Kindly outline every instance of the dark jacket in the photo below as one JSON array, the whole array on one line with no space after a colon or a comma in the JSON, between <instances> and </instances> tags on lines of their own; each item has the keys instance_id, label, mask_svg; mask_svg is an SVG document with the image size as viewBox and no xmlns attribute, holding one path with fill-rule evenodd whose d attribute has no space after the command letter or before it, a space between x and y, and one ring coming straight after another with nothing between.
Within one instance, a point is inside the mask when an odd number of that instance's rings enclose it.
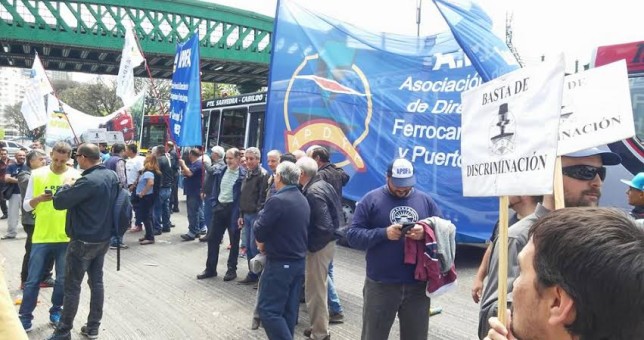
<instances>
[{"instance_id":1,"label":"dark jacket","mask_svg":"<svg viewBox=\"0 0 644 340\"><path fill-rule=\"evenodd\" d=\"M341 207L338 203L339 199L338 195L332 186L328 183L321 179L318 174L303 187L303 192L309 204L311 212L308 233L308 251L313 252L319 251L329 243L335 240L335 233L339 227L340 221Z\"/></svg>"},{"instance_id":2,"label":"dark jacket","mask_svg":"<svg viewBox=\"0 0 644 340\"><path fill-rule=\"evenodd\" d=\"M29 180L31 176L31 170L29 167L25 167L25 169L18 174L18 185L20 190L21 196L21 205L20 203L22 213L21 222L24 225L35 225L35 218L32 210L28 212L24 210L22 202L23 202L26 195L26 192L28 185Z\"/></svg>"},{"instance_id":3,"label":"dark jacket","mask_svg":"<svg viewBox=\"0 0 644 340\"><path fill-rule=\"evenodd\" d=\"M220 160L215 163L210 165L211 166L206 166L205 173L204 181L202 187L202 193L206 194L206 197L210 197L212 193L214 182L214 175L218 172L227 167L223 160Z\"/></svg>"},{"instance_id":4,"label":"dark jacket","mask_svg":"<svg viewBox=\"0 0 644 340\"><path fill-rule=\"evenodd\" d=\"M342 194L342 187L346 185L349 180L349 175L345 173L343 169L336 167L333 163L328 163L318 169L318 173L321 179L330 184L336 191L339 197L341 204Z\"/></svg>"},{"instance_id":5,"label":"dark jacket","mask_svg":"<svg viewBox=\"0 0 644 340\"><path fill-rule=\"evenodd\" d=\"M310 209L306 199L296 186L287 186L278 191L267 200L264 207L260 212L253 226L254 235L257 241L264 243L266 255L268 260L301 260L305 258L307 249L307 232L310 219Z\"/></svg>"},{"instance_id":6,"label":"dark jacket","mask_svg":"<svg viewBox=\"0 0 644 340\"><path fill-rule=\"evenodd\" d=\"M256 213L263 207L266 196L266 189L268 182L269 174L265 169L259 166L255 169L247 172L241 186L240 209L241 214L248 213Z\"/></svg>"},{"instance_id":7,"label":"dark jacket","mask_svg":"<svg viewBox=\"0 0 644 340\"><path fill-rule=\"evenodd\" d=\"M157 157L158 164L161 172L160 188L171 188L173 183L174 175L169 158L169 156L164 155Z\"/></svg>"},{"instance_id":8,"label":"dark jacket","mask_svg":"<svg viewBox=\"0 0 644 340\"><path fill-rule=\"evenodd\" d=\"M102 164L99 164L84 171L81 178L76 181L74 185L65 185L58 190L53 198L54 209L61 210L67 209L66 234L73 240L79 240L87 242L102 242L110 239L113 227L113 207L119 184L117 175Z\"/></svg>"},{"instance_id":9,"label":"dark jacket","mask_svg":"<svg viewBox=\"0 0 644 340\"><path fill-rule=\"evenodd\" d=\"M233 209L231 217L231 221L229 226L229 230L234 230L237 226L237 220L239 217L239 206L241 190L241 185L244 178L246 174L246 170L240 166L237 171L240 171L237 179L233 186ZM213 187L209 201L212 210L219 204L218 198L220 191L222 179L225 171L229 168L225 167L220 169L213 175Z\"/></svg>"}]
</instances>

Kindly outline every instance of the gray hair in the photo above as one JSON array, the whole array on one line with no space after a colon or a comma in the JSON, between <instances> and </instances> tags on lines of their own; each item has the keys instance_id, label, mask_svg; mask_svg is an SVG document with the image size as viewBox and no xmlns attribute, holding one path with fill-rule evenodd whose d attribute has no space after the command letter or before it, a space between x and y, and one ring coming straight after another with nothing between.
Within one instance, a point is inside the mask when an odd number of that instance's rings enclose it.
<instances>
[{"instance_id":1,"label":"gray hair","mask_svg":"<svg viewBox=\"0 0 644 340\"><path fill-rule=\"evenodd\" d=\"M292 153L298 160L303 157L305 157L308 155L303 151L298 149L298 150L293 151Z\"/></svg>"},{"instance_id":2,"label":"gray hair","mask_svg":"<svg viewBox=\"0 0 644 340\"><path fill-rule=\"evenodd\" d=\"M211 150L211 152L218 155L220 159L221 158L224 158L225 152L224 148L220 146L214 146Z\"/></svg>"},{"instance_id":3,"label":"gray hair","mask_svg":"<svg viewBox=\"0 0 644 340\"><path fill-rule=\"evenodd\" d=\"M46 157L46 153L43 150L39 149L32 149L27 153L26 158L25 165L26 163L27 167L31 168L31 166L30 162L37 158L38 157Z\"/></svg>"},{"instance_id":4,"label":"gray hair","mask_svg":"<svg viewBox=\"0 0 644 340\"><path fill-rule=\"evenodd\" d=\"M295 164L291 162L286 161L279 164L276 169L276 174L280 175L282 183L285 185L297 185L299 182L300 172L301 174L300 168Z\"/></svg>"},{"instance_id":5,"label":"gray hair","mask_svg":"<svg viewBox=\"0 0 644 340\"><path fill-rule=\"evenodd\" d=\"M281 156L281 152L279 150L275 149L270 151L267 154L267 158L273 156L275 156L279 158Z\"/></svg>"},{"instance_id":6,"label":"gray hair","mask_svg":"<svg viewBox=\"0 0 644 340\"><path fill-rule=\"evenodd\" d=\"M259 149L255 147L250 147L245 150L245 153L250 153L254 155L258 160L261 160L261 153Z\"/></svg>"},{"instance_id":7,"label":"gray hair","mask_svg":"<svg viewBox=\"0 0 644 340\"><path fill-rule=\"evenodd\" d=\"M296 163L296 164L304 175L309 178L313 178L316 174L318 170L318 165L316 161L309 157L304 157L300 158Z\"/></svg>"},{"instance_id":8,"label":"gray hair","mask_svg":"<svg viewBox=\"0 0 644 340\"><path fill-rule=\"evenodd\" d=\"M311 157L312 154L315 149L320 148L322 147L319 145L311 145L308 149L307 147L306 154L307 156Z\"/></svg>"}]
</instances>

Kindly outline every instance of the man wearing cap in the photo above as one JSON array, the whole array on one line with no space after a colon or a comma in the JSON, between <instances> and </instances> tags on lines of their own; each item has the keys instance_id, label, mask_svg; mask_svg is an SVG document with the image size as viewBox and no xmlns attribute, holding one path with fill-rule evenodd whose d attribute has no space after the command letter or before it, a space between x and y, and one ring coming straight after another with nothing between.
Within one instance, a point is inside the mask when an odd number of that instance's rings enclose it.
<instances>
[{"instance_id":1,"label":"man wearing cap","mask_svg":"<svg viewBox=\"0 0 644 340\"><path fill-rule=\"evenodd\" d=\"M597 207L601 196L601 188L606 175L606 165L618 165L622 160L617 154L607 151L603 151L597 148L591 148L565 155L561 159L562 165L564 200L566 207ZM552 196L545 196L543 204L538 204L535 212L516 223L508 231L508 273L507 277L508 295L508 305L512 302L512 291L513 283L519 274L518 254L528 243L528 234L531 226L551 211L554 207ZM479 336L482 340L488 333L489 328L488 319L497 315L498 287L498 264L499 250L497 246L498 239L494 241L487 274L488 282L483 292L479 317Z\"/></svg>"},{"instance_id":2,"label":"man wearing cap","mask_svg":"<svg viewBox=\"0 0 644 340\"><path fill-rule=\"evenodd\" d=\"M215 146L211 148L210 160L211 158L211 165L206 167L204 181L201 192L201 196L204 203L204 219L207 225L212 219L212 210L209 205L211 198L211 194L214 183L215 174L226 168L226 164L224 160L225 151L223 147L219 146ZM202 242L206 242L208 238L208 235L203 235L198 239Z\"/></svg>"},{"instance_id":3,"label":"man wearing cap","mask_svg":"<svg viewBox=\"0 0 644 340\"><path fill-rule=\"evenodd\" d=\"M634 207L630 214L634 219L639 220L644 220L644 172L641 172L635 175L631 181L625 180L620 180L629 186L626 192L628 200L628 204Z\"/></svg>"},{"instance_id":4,"label":"man wearing cap","mask_svg":"<svg viewBox=\"0 0 644 340\"><path fill-rule=\"evenodd\" d=\"M411 162L401 158L393 161L388 168L385 185L367 193L357 205L352 223L346 234L346 238L351 246L358 249L366 250L366 276L363 292L363 312L362 339L387 339L396 314L400 322L400 339L427 339L428 331L430 300L426 295L426 282L416 280L414 276L415 265L403 263L404 256L405 239L409 238L417 241L424 240L424 230L419 224L403 235L401 229L404 222L415 222L433 216L442 216L440 211L430 196L414 188L415 182L414 168Z\"/></svg>"}]
</instances>

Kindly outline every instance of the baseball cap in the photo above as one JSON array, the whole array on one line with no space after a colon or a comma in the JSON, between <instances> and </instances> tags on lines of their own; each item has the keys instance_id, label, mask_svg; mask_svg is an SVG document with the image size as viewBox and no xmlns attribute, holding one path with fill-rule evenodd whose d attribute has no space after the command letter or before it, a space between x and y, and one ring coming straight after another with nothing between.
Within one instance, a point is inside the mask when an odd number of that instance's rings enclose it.
<instances>
[{"instance_id":1,"label":"baseball cap","mask_svg":"<svg viewBox=\"0 0 644 340\"><path fill-rule=\"evenodd\" d=\"M617 154L609 151L605 151L595 147L590 148L575 152L564 155L564 156L569 157L577 158L586 157L597 155L601 157L603 165L616 165L621 163L621 157Z\"/></svg>"},{"instance_id":2,"label":"baseball cap","mask_svg":"<svg viewBox=\"0 0 644 340\"><path fill-rule=\"evenodd\" d=\"M628 181L623 179L620 181L630 186L631 187L641 191L644 191L644 172L640 172L634 176L632 180Z\"/></svg>"},{"instance_id":3,"label":"baseball cap","mask_svg":"<svg viewBox=\"0 0 644 340\"><path fill-rule=\"evenodd\" d=\"M393 185L397 187L410 187L414 186L416 181L414 173L414 169L411 162L403 158L400 158L393 161L389 166L387 171L387 175L391 178Z\"/></svg>"}]
</instances>

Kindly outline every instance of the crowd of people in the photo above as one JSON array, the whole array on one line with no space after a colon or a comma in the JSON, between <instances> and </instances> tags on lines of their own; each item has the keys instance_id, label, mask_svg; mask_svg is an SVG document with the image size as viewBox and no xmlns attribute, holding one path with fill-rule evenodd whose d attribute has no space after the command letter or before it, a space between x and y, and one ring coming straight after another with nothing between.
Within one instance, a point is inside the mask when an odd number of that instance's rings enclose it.
<instances>
[{"instance_id":1,"label":"crowd of people","mask_svg":"<svg viewBox=\"0 0 644 340\"><path fill-rule=\"evenodd\" d=\"M75 153L76 165L70 165L72 147L59 141L48 155L38 148L17 154L12 162L0 148L0 168L7 203L8 232L1 239L15 239L20 215L27 236L21 276L23 299L18 315L24 331L30 331L39 288L53 286L49 321L56 326L50 339L69 339L79 301L82 277L87 272L91 292L90 313L81 333L91 339L98 337L104 296L102 280L103 260L109 248L127 248L120 236L112 234L112 203L119 188L129 189L135 217L129 233L141 235L139 245L154 245L156 236L172 230L171 213L180 211L177 198L181 178L189 225L179 240L207 242L207 257L203 271L195 279L204 280L218 276L219 250L227 233L230 246L223 279L253 286L258 292L250 328L263 327L268 339L293 339L302 299L311 320L303 335L311 339L331 339L330 324L343 322L343 311L334 285L333 260L341 226L347 222L342 210L342 189L350 177L331 162L329 150L317 145L288 154L275 149L265 153L267 170L261 165L262 153L258 148L237 149L214 146L207 156L200 147L178 152L172 142L152 148L141 157L135 144L114 144L109 151L105 145L82 144ZM472 286L472 299L480 304L479 337L483 339L633 339L644 333L644 304L633 296L644 296L644 229L644 172L626 181L628 203L634 206L630 217L613 209L597 208L607 167L621 163L618 155L594 148L562 156L565 209L555 210L552 196L512 196L508 202L515 213L509 231L508 306L498 306L498 245L495 231ZM366 276L363 290L362 339L387 339L396 316L399 320L401 339L428 339L431 297L439 285L449 285L454 279L454 249L449 247L455 227L442 218L441 210L430 195L415 188L416 180L413 163L401 158L392 160L385 174L385 184L367 193L360 201L345 236L349 246L366 251ZM248 275L237 278L239 258L245 257ZM497 320L498 308L511 308L509 320Z\"/></svg>"}]
</instances>

